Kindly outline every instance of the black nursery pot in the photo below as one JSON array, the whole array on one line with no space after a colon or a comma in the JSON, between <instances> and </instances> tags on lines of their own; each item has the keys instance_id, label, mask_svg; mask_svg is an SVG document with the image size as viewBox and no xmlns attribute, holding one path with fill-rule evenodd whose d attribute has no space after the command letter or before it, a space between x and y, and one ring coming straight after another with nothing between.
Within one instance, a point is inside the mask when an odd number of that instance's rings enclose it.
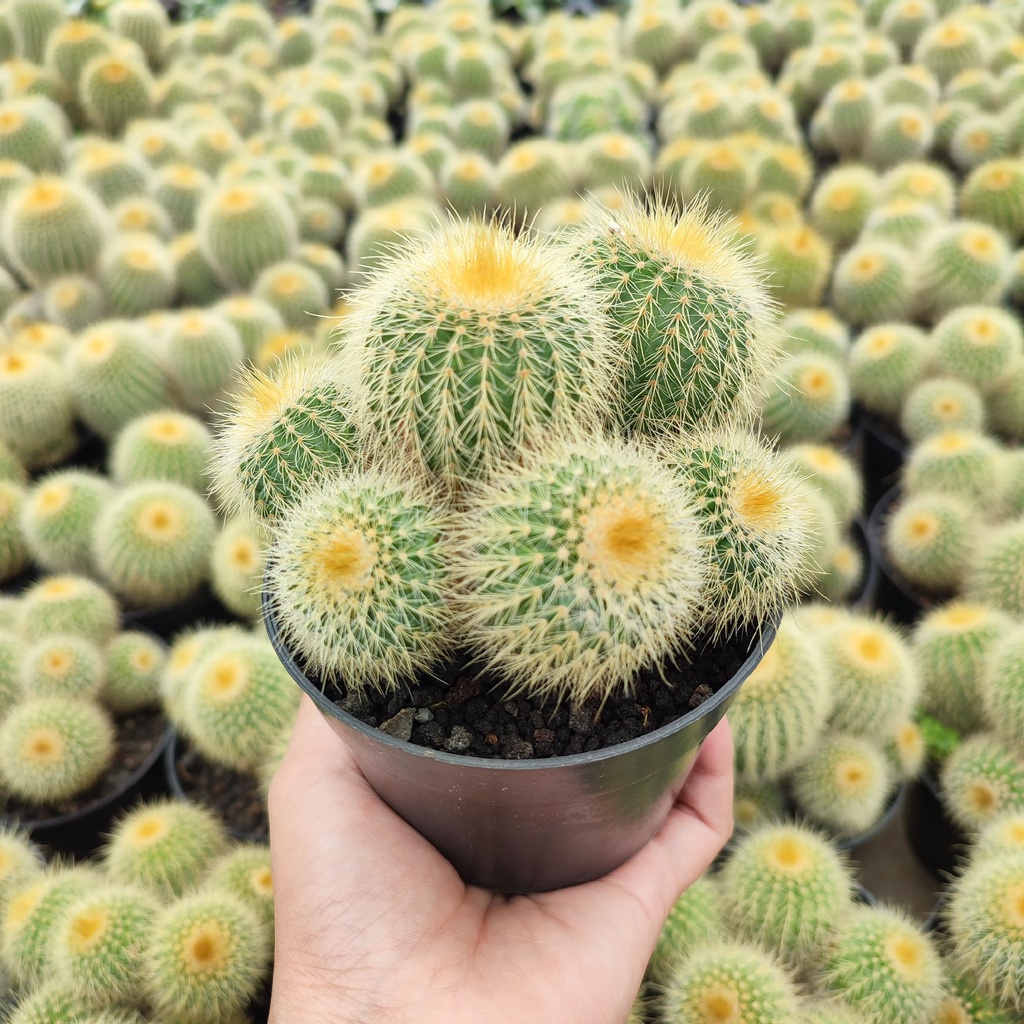
<instances>
[{"instance_id":1,"label":"black nursery pot","mask_svg":"<svg viewBox=\"0 0 1024 1024\"><path fill-rule=\"evenodd\" d=\"M917 860L939 880L946 881L954 874L963 852L969 845L968 838L949 816L942 801L940 787L933 768L930 764L918 779L910 784L904 806L904 829L908 843Z\"/></svg>"},{"instance_id":2,"label":"black nursery pot","mask_svg":"<svg viewBox=\"0 0 1024 1024\"><path fill-rule=\"evenodd\" d=\"M767 624L736 674L698 708L645 736L597 751L553 758L495 761L437 751L390 737L341 710L309 679L282 642L276 619L264 595L266 630L283 665L352 752L365 778L380 798L438 849L467 883L506 893L542 892L587 882L608 873L638 852L663 824L694 763L702 742L722 718L742 685L774 640L777 621Z\"/></svg>"},{"instance_id":3,"label":"black nursery pot","mask_svg":"<svg viewBox=\"0 0 1024 1024\"><path fill-rule=\"evenodd\" d=\"M905 440L893 432L891 428L866 410L860 409L856 413L858 435L860 440L861 462L865 488L865 497L868 507L873 506L889 488L896 484L905 459L907 446Z\"/></svg>"},{"instance_id":4,"label":"black nursery pot","mask_svg":"<svg viewBox=\"0 0 1024 1024\"><path fill-rule=\"evenodd\" d=\"M872 556L879 570L875 607L891 614L896 621L906 624L914 624L932 605L932 599L913 588L891 563L884 542L885 522L899 499L901 489L897 486L889 489L879 500L872 510L868 523L868 541Z\"/></svg>"},{"instance_id":5,"label":"black nursery pot","mask_svg":"<svg viewBox=\"0 0 1024 1024\"><path fill-rule=\"evenodd\" d=\"M854 519L850 529L852 540L862 555L864 566L861 587L851 600L852 607L859 610L868 611L876 607L881 575L880 568L872 550L868 537L867 522L859 516Z\"/></svg>"}]
</instances>

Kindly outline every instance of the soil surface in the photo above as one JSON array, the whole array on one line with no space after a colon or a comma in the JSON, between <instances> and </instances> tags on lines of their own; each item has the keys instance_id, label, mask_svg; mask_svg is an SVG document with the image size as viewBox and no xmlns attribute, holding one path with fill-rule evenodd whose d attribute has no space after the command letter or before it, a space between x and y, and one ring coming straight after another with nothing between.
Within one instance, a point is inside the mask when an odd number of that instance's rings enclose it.
<instances>
[{"instance_id":1,"label":"soil surface","mask_svg":"<svg viewBox=\"0 0 1024 1024\"><path fill-rule=\"evenodd\" d=\"M110 769L88 790L55 803L42 805L25 803L8 794L0 808L0 819L8 818L25 822L38 822L85 810L125 785L140 768L152 752L167 728L167 721L159 710L150 710L116 719L116 745Z\"/></svg>"},{"instance_id":2,"label":"soil surface","mask_svg":"<svg viewBox=\"0 0 1024 1024\"><path fill-rule=\"evenodd\" d=\"M237 835L260 841L268 841L269 829L266 808L256 777L208 761L179 735L176 762L178 780L189 798L214 809L230 831Z\"/></svg>"},{"instance_id":3,"label":"soil surface","mask_svg":"<svg viewBox=\"0 0 1024 1024\"><path fill-rule=\"evenodd\" d=\"M406 691L389 698L370 694L348 694L331 682L326 690L338 706L367 724L396 737L432 749L489 759L521 759L546 758L589 752L633 740L671 722L698 707L734 675L747 656L756 636L752 633L734 635L727 643L715 645L708 638L695 643L690 661L665 670L664 677L653 671L638 676L630 696L607 700L602 708L599 696L578 705L522 698L509 698L502 684L479 674L460 660L436 677L422 676Z\"/></svg>"}]
</instances>

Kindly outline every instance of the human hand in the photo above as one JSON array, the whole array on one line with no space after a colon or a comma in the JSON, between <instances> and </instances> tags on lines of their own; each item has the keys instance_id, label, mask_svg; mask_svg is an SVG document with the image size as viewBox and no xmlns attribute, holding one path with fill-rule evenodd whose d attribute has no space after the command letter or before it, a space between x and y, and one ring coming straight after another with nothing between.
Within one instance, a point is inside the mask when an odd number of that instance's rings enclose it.
<instances>
[{"instance_id":1,"label":"human hand","mask_svg":"<svg viewBox=\"0 0 1024 1024\"><path fill-rule=\"evenodd\" d=\"M378 798L360 772L350 752L304 696L289 749L270 789L271 852L276 914L276 953L270 1024L487 1024L492 1021L549 1024L624 1024L666 915L679 894L702 874L732 830L732 739L725 720L709 736L665 825L639 853L603 878L578 886L540 894L510 897L466 885L442 854Z\"/></svg>"}]
</instances>

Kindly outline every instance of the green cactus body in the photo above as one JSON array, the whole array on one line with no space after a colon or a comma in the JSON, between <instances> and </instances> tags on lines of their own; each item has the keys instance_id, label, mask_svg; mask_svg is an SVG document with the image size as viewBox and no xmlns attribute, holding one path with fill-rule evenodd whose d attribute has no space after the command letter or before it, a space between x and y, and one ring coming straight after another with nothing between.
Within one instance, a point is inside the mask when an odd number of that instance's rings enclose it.
<instances>
[{"instance_id":1,"label":"green cactus body","mask_svg":"<svg viewBox=\"0 0 1024 1024\"><path fill-rule=\"evenodd\" d=\"M837 997L859 1013L871 1024L917 1024L935 1019L934 1014L942 997L943 969L939 954L930 941L902 910L855 907L849 913L822 967L819 983L819 990Z\"/></svg>"},{"instance_id":2,"label":"green cactus body","mask_svg":"<svg viewBox=\"0 0 1024 1024\"><path fill-rule=\"evenodd\" d=\"M224 637L237 637L245 634L239 625L218 627L198 627L184 630L175 637L160 674L159 685L160 698L167 716L180 727L183 720L184 695L195 667L204 656Z\"/></svg>"},{"instance_id":3,"label":"green cactus body","mask_svg":"<svg viewBox=\"0 0 1024 1024\"><path fill-rule=\"evenodd\" d=\"M779 329L782 350L791 355L811 353L830 357L839 361L845 361L850 347L849 328L829 310L825 309L794 310L780 322Z\"/></svg>"},{"instance_id":4,"label":"green cactus body","mask_svg":"<svg viewBox=\"0 0 1024 1024\"><path fill-rule=\"evenodd\" d=\"M43 63L46 69L60 81L66 89L75 91L82 70L89 61L102 54L111 52L114 47L114 39L96 22L75 18L64 22L53 31L48 39Z\"/></svg>"},{"instance_id":5,"label":"green cactus body","mask_svg":"<svg viewBox=\"0 0 1024 1024\"><path fill-rule=\"evenodd\" d=\"M921 0L904 0L900 2L887 4L878 26L900 47L905 56L912 51L923 32L934 24L936 17L936 11L932 3Z\"/></svg>"},{"instance_id":6,"label":"green cactus body","mask_svg":"<svg viewBox=\"0 0 1024 1024\"><path fill-rule=\"evenodd\" d=\"M1012 448L1004 455L1004 461L1006 476L1004 495L1005 502L1010 514L1015 516L1024 513L1024 449Z\"/></svg>"},{"instance_id":7,"label":"green cactus body","mask_svg":"<svg viewBox=\"0 0 1024 1024\"><path fill-rule=\"evenodd\" d=\"M441 210L435 204L421 200L404 200L392 204L363 211L353 223L349 231L346 246L347 261L352 271L354 283L364 281L368 275L385 263L396 246L404 246L411 238L429 231L441 220Z\"/></svg>"},{"instance_id":8,"label":"green cactus body","mask_svg":"<svg viewBox=\"0 0 1024 1024\"><path fill-rule=\"evenodd\" d=\"M960 191L960 207L965 217L994 226L1013 239L1019 240L1024 233L1024 161L1015 158L989 160L975 167L965 181Z\"/></svg>"},{"instance_id":9,"label":"green cactus body","mask_svg":"<svg viewBox=\"0 0 1024 1024\"><path fill-rule=\"evenodd\" d=\"M822 642L827 671L831 680L833 700L830 722L834 728L860 736L871 737L882 733L894 723L910 717L920 689L920 680L907 643L896 629L883 621L852 613L844 623L822 637Z\"/></svg>"},{"instance_id":10,"label":"green cactus body","mask_svg":"<svg viewBox=\"0 0 1024 1024\"><path fill-rule=\"evenodd\" d=\"M267 557L266 545L253 525L241 518L227 522L214 543L211 558L211 583L215 593L226 607L241 618L256 619L260 616L261 588Z\"/></svg>"},{"instance_id":11,"label":"green cactus body","mask_svg":"<svg viewBox=\"0 0 1024 1024\"><path fill-rule=\"evenodd\" d=\"M15 577L30 564L30 554L20 525L21 513L26 497L26 490L24 486L13 481L0 481L0 581L6 581Z\"/></svg>"},{"instance_id":12,"label":"green cactus body","mask_svg":"<svg viewBox=\"0 0 1024 1024\"><path fill-rule=\"evenodd\" d=\"M941 776L943 803L951 818L963 829L975 832L1002 814L1024 810L1024 767L1019 756L992 734L981 732L967 737L948 757L943 765Z\"/></svg>"},{"instance_id":13,"label":"green cactus body","mask_svg":"<svg viewBox=\"0 0 1024 1024\"><path fill-rule=\"evenodd\" d=\"M848 369L851 390L856 399L870 411L885 417L895 417L899 415L906 394L918 381L924 373L927 349L927 338L923 331L909 324L891 323L871 327L858 336L851 348Z\"/></svg>"},{"instance_id":14,"label":"green cactus body","mask_svg":"<svg viewBox=\"0 0 1024 1024\"><path fill-rule=\"evenodd\" d=\"M849 538L843 537L830 550L829 557L820 563L821 573L815 578L814 588L825 600L835 603L842 603L855 594L859 584L864 580L864 559L859 546Z\"/></svg>"},{"instance_id":15,"label":"green cactus body","mask_svg":"<svg viewBox=\"0 0 1024 1024\"><path fill-rule=\"evenodd\" d=\"M100 280L111 309L117 316L136 317L170 304L176 292L175 265L167 249L156 236L145 232L131 231L114 236L105 247L100 266Z\"/></svg>"},{"instance_id":16,"label":"green cactus body","mask_svg":"<svg viewBox=\"0 0 1024 1024\"><path fill-rule=\"evenodd\" d=\"M998 443L983 434L951 430L936 434L924 440L911 451L904 468L903 485L906 495L913 496L936 492L960 498L978 508L990 508L1000 499L1004 479L1002 451Z\"/></svg>"},{"instance_id":17,"label":"green cactus body","mask_svg":"<svg viewBox=\"0 0 1024 1024\"><path fill-rule=\"evenodd\" d=\"M0 439L27 468L40 468L65 455L74 446L73 413L67 375L61 364L45 354L26 350L9 350L0 354Z\"/></svg>"},{"instance_id":18,"label":"green cactus body","mask_svg":"<svg viewBox=\"0 0 1024 1024\"><path fill-rule=\"evenodd\" d=\"M842 164L823 175L813 195L810 210L815 228L832 243L839 246L849 245L859 234L868 215L876 204L879 190L879 178L872 169L858 164Z\"/></svg>"},{"instance_id":19,"label":"green cactus body","mask_svg":"<svg viewBox=\"0 0 1024 1024\"><path fill-rule=\"evenodd\" d=\"M154 920L159 913L160 904L152 894L140 888L109 884L67 905L55 921L52 930L50 960L57 981L74 988L84 1005L94 1009L138 1003L143 995L141 977Z\"/></svg>"},{"instance_id":20,"label":"green cactus body","mask_svg":"<svg viewBox=\"0 0 1024 1024\"><path fill-rule=\"evenodd\" d=\"M509 119L500 105L493 100L479 99L462 104L452 111L451 136L458 149L480 153L492 161L498 159L507 147L510 133Z\"/></svg>"},{"instance_id":21,"label":"green cactus body","mask_svg":"<svg viewBox=\"0 0 1024 1024\"><path fill-rule=\"evenodd\" d=\"M59 696L26 697L14 707L0 723L0 778L9 792L26 802L44 804L61 800L89 789L109 767L114 750L113 727L107 713L90 701Z\"/></svg>"},{"instance_id":22,"label":"green cactus body","mask_svg":"<svg viewBox=\"0 0 1024 1024\"><path fill-rule=\"evenodd\" d=\"M552 200L568 196L572 191L565 167L564 151L561 144L545 139L529 139L514 143L507 151L497 165L497 195L503 205L520 217L535 213Z\"/></svg>"},{"instance_id":23,"label":"green cactus body","mask_svg":"<svg viewBox=\"0 0 1024 1024\"><path fill-rule=\"evenodd\" d=\"M896 198L884 202L869 213L865 221L862 236L863 241L885 241L899 246L911 252L916 252L921 240L942 222L942 216L932 204L904 198Z\"/></svg>"},{"instance_id":24,"label":"green cactus body","mask_svg":"<svg viewBox=\"0 0 1024 1024\"><path fill-rule=\"evenodd\" d=\"M109 11L109 22L112 29L120 36L131 40L137 44L145 55L150 67L158 67L162 61L169 29L169 20L165 8L155 0L116 0Z\"/></svg>"},{"instance_id":25,"label":"green cactus body","mask_svg":"<svg viewBox=\"0 0 1024 1024\"><path fill-rule=\"evenodd\" d=\"M120 144L87 136L75 149L70 169L73 179L83 185L99 198L107 208L112 208L126 197L145 195L148 183L148 166L142 158Z\"/></svg>"},{"instance_id":26,"label":"green cactus body","mask_svg":"<svg viewBox=\"0 0 1024 1024\"><path fill-rule=\"evenodd\" d=\"M727 934L724 916L721 906L720 885L706 874L699 878L679 896L666 918L648 966L647 975L652 982L659 985L665 984L692 953L711 943L721 941Z\"/></svg>"},{"instance_id":27,"label":"green cactus body","mask_svg":"<svg viewBox=\"0 0 1024 1024\"><path fill-rule=\"evenodd\" d=\"M319 275L296 261L290 260L267 266L257 278L253 287L254 296L274 306L282 316L286 326L295 329L301 329L309 326L311 317L327 313L329 302L328 291Z\"/></svg>"},{"instance_id":28,"label":"green cactus body","mask_svg":"<svg viewBox=\"0 0 1024 1024\"><path fill-rule=\"evenodd\" d=\"M912 586L931 593L953 591L959 586L972 562L976 547L976 508L958 496L928 491L906 497L885 523L885 547L894 567Z\"/></svg>"},{"instance_id":29,"label":"green cactus body","mask_svg":"<svg viewBox=\"0 0 1024 1024\"><path fill-rule=\"evenodd\" d=\"M183 1024L203 1024L211 1020L228 1020L243 1009L256 993L267 969L269 953L268 937L255 913L234 897L220 893L207 892L190 895L166 908L155 920L145 971L145 991L156 1012Z\"/></svg>"},{"instance_id":30,"label":"green cactus body","mask_svg":"<svg viewBox=\"0 0 1024 1024\"><path fill-rule=\"evenodd\" d=\"M28 473L20 461L6 444L0 441L0 480L23 485L28 483Z\"/></svg>"},{"instance_id":31,"label":"green cactus body","mask_svg":"<svg viewBox=\"0 0 1024 1024\"><path fill-rule=\"evenodd\" d=\"M169 215L161 205L149 197L137 196L130 196L117 204L112 211L112 217L118 232L142 232L155 237L164 242L169 241L174 232L174 227Z\"/></svg>"},{"instance_id":32,"label":"green cactus body","mask_svg":"<svg viewBox=\"0 0 1024 1024\"><path fill-rule=\"evenodd\" d=\"M45 862L40 851L31 841L27 832L5 827L0 829L0 922L4 918L8 899L11 893L41 879ZM2 928L0 928L0 943L2 943Z\"/></svg>"},{"instance_id":33,"label":"green cactus body","mask_svg":"<svg viewBox=\"0 0 1024 1024\"><path fill-rule=\"evenodd\" d=\"M835 847L821 834L803 825L786 823L766 825L741 836L720 873L721 902L737 936L773 952L785 962L801 965L814 961L823 954L852 904L853 882L849 868Z\"/></svg>"},{"instance_id":34,"label":"green cactus body","mask_svg":"<svg viewBox=\"0 0 1024 1024\"><path fill-rule=\"evenodd\" d=\"M337 244L341 239L345 229L344 216L336 206L324 200L303 198L297 203L297 211L300 242L305 243L314 242L329 245Z\"/></svg>"},{"instance_id":35,"label":"green cactus body","mask_svg":"<svg viewBox=\"0 0 1024 1024\"><path fill-rule=\"evenodd\" d=\"M27 647L20 635L20 607L16 605L10 621L5 623L0 630L0 720L22 695L20 675ZM0 869L0 895L2 895L2 869ZM4 834L0 830L0 838Z\"/></svg>"},{"instance_id":36,"label":"green cactus body","mask_svg":"<svg viewBox=\"0 0 1024 1024\"><path fill-rule=\"evenodd\" d=\"M855 244L836 264L832 286L832 296L837 312L850 323L856 325L874 324L905 319L912 301L912 255L895 243L867 240Z\"/></svg>"},{"instance_id":37,"label":"green cactus body","mask_svg":"<svg viewBox=\"0 0 1024 1024\"><path fill-rule=\"evenodd\" d=\"M284 19L277 24L277 61L284 67L296 67L308 64L316 51L317 41L314 27L305 17L293 16Z\"/></svg>"},{"instance_id":38,"label":"green cactus body","mask_svg":"<svg viewBox=\"0 0 1024 1024\"><path fill-rule=\"evenodd\" d=\"M100 650L88 640L75 636L51 636L33 644L25 653L20 672L21 686L26 696L31 697L96 700L104 683L105 664Z\"/></svg>"},{"instance_id":39,"label":"green cactus body","mask_svg":"<svg viewBox=\"0 0 1024 1024\"><path fill-rule=\"evenodd\" d=\"M865 144L865 157L868 162L879 169L888 169L898 164L917 160L927 154L933 142L935 129L932 119L916 105L905 103L896 103L881 109L872 122Z\"/></svg>"},{"instance_id":40,"label":"green cactus body","mask_svg":"<svg viewBox=\"0 0 1024 1024\"><path fill-rule=\"evenodd\" d=\"M384 206L397 201L415 198L426 199L432 198L435 190L433 177L426 165L412 154L396 152L373 154L358 162L354 171L353 189L358 205L363 208Z\"/></svg>"},{"instance_id":41,"label":"green cactus body","mask_svg":"<svg viewBox=\"0 0 1024 1024\"><path fill-rule=\"evenodd\" d=\"M879 110L880 98L867 79L860 78L850 78L831 87L823 100L816 119L828 147L843 157L852 158L859 156L870 127Z\"/></svg>"},{"instance_id":42,"label":"green cactus body","mask_svg":"<svg viewBox=\"0 0 1024 1024\"><path fill-rule=\"evenodd\" d=\"M41 986L49 968L54 928L66 908L94 889L102 877L94 866L51 869L41 877L34 875L10 890L0 938L0 956L10 978L23 992ZM76 1010L83 1008L77 1003ZM62 1019L56 1018L53 1024Z\"/></svg>"},{"instance_id":43,"label":"green cactus body","mask_svg":"<svg viewBox=\"0 0 1024 1024\"><path fill-rule=\"evenodd\" d=\"M80 332L103 318L105 311L105 299L101 287L93 280L83 275L70 275L52 280L43 293L44 313L49 322L62 327L71 332Z\"/></svg>"},{"instance_id":44,"label":"green cactus body","mask_svg":"<svg viewBox=\"0 0 1024 1024\"><path fill-rule=\"evenodd\" d=\"M457 152L446 158L441 168L439 178L442 192L453 209L463 216L482 212L493 199L496 183L496 176L493 167L485 156L474 152Z\"/></svg>"},{"instance_id":45,"label":"green cactus body","mask_svg":"<svg viewBox=\"0 0 1024 1024\"><path fill-rule=\"evenodd\" d=\"M116 437L111 450L109 463L111 476L119 483L126 484L149 480L163 480L176 483L202 493L208 484L207 461L213 435L204 423L195 417L172 411L164 411L143 416L127 424Z\"/></svg>"},{"instance_id":46,"label":"green cactus body","mask_svg":"<svg viewBox=\"0 0 1024 1024\"><path fill-rule=\"evenodd\" d=\"M938 371L967 381L984 394L997 390L1024 361L1024 335L1016 317L996 307L980 306L962 306L946 314L933 330L931 361Z\"/></svg>"},{"instance_id":47,"label":"green cactus body","mask_svg":"<svg viewBox=\"0 0 1024 1024\"><path fill-rule=\"evenodd\" d=\"M1011 1011L1001 1006L980 991L973 979L961 973L949 973L947 979L943 998L936 1013L936 1020L956 1022L964 1024L1013 1024L1013 1016Z\"/></svg>"},{"instance_id":48,"label":"green cactus body","mask_svg":"<svg viewBox=\"0 0 1024 1024\"><path fill-rule=\"evenodd\" d=\"M269 929L274 923L273 885L272 881L269 846L257 843L239 843L211 865L204 884L206 890L212 892L227 892L252 909Z\"/></svg>"},{"instance_id":49,"label":"green cactus body","mask_svg":"<svg viewBox=\"0 0 1024 1024\"><path fill-rule=\"evenodd\" d=\"M773 296L787 308L806 308L820 305L831 267L832 253L827 241L809 226L794 225L771 232L758 242L758 250L764 257L764 265L771 273L769 283Z\"/></svg>"},{"instance_id":50,"label":"green cactus body","mask_svg":"<svg viewBox=\"0 0 1024 1024\"><path fill-rule=\"evenodd\" d=\"M247 289L264 268L291 256L297 244L298 234L295 214L285 199L268 185L255 182L246 182L213 189L204 197L196 215L197 232L202 252L224 282L236 288Z\"/></svg>"},{"instance_id":51,"label":"green cactus body","mask_svg":"<svg viewBox=\"0 0 1024 1024\"><path fill-rule=\"evenodd\" d=\"M159 682L167 657L166 648L157 638L143 631L126 631L115 636L104 649L106 672L100 696L101 702L115 714L132 714L159 704Z\"/></svg>"},{"instance_id":52,"label":"green cactus body","mask_svg":"<svg viewBox=\"0 0 1024 1024\"><path fill-rule=\"evenodd\" d=\"M212 188L211 179L201 171L186 163L170 162L161 166L154 172L151 184L151 195L167 212L178 231L192 230L200 203Z\"/></svg>"},{"instance_id":53,"label":"green cactus body","mask_svg":"<svg viewBox=\"0 0 1024 1024\"><path fill-rule=\"evenodd\" d=\"M735 212L744 206L752 190L752 163L742 158L730 140L726 138L720 141L710 142L698 147L684 163L678 185L680 196L689 205L699 201L706 203L708 209Z\"/></svg>"},{"instance_id":54,"label":"green cactus body","mask_svg":"<svg viewBox=\"0 0 1024 1024\"><path fill-rule=\"evenodd\" d=\"M182 301L193 306L204 306L215 302L223 296L225 290L218 279L215 270L201 249L198 237L193 231L176 236L168 247L175 264L175 273Z\"/></svg>"},{"instance_id":55,"label":"green cactus body","mask_svg":"<svg viewBox=\"0 0 1024 1024\"><path fill-rule=\"evenodd\" d=\"M44 97L28 97L8 100L0 104L0 158L15 160L37 174L59 174L64 168L64 148L69 130L60 108Z\"/></svg>"},{"instance_id":56,"label":"green cactus body","mask_svg":"<svg viewBox=\"0 0 1024 1024\"><path fill-rule=\"evenodd\" d=\"M100 323L86 330L64 360L78 416L104 438L112 438L126 423L140 415L171 405L165 369L145 334L134 322L113 320Z\"/></svg>"},{"instance_id":57,"label":"green cactus body","mask_svg":"<svg viewBox=\"0 0 1024 1024\"><path fill-rule=\"evenodd\" d=\"M623 43L626 54L633 58L647 63L661 74L669 69L681 55L684 39L682 18L680 12L662 4L659 8L638 9L623 23Z\"/></svg>"},{"instance_id":58,"label":"green cactus body","mask_svg":"<svg viewBox=\"0 0 1024 1024\"><path fill-rule=\"evenodd\" d=\"M904 199L931 204L946 219L952 215L956 200L956 185L949 171L938 164L912 161L895 167L884 174L881 180L881 200Z\"/></svg>"},{"instance_id":59,"label":"green cactus body","mask_svg":"<svg viewBox=\"0 0 1024 1024\"><path fill-rule=\"evenodd\" d=\"M113 635L119 625L119 611L117 603L109 592L88 577L74 575L63 575L44 578L31 586L23 594L21 608L21 621L25 635L34 638L65 635L78 636L96 643L103 643Z\"/></svg>"},{"instance_id":60,"label":"green cactus body","mask_svg":"<svg viewBox=\"0 0 1024 1024\"><path fill-rule=\"evenodd\" d=\"M863 486L859 470L850 458L829 445L799 444L788 448L784 453L787 464L800 476L806 479L819 489L832 507L840 524L847 527L863 509Z\"/></svg>"},{"instance_id":61,"label":"green cactus body","mask_svg":"<svg viewBox=\"0 0 1024 1024\"><path fill-rule=\"evenodd\" d=\"M268 302L248 294L240 294L227 297L217 304L212 311L228 320L236 329L242 341L245 352L251 360L270 336L284 330L285 324L278 310Z\"/></svg>"},{"instance_id":62,"label":"green cactus body","mask_svg":"<svg viewBox=\"0 0 1024 1024\"><path fill-rule=\"evenodd\" d=\"M780 1024L796 1019L798 1004L793 983L774 958L756 947L733 941L710 944L693 952L668 979L659 1000L664 1019L712 1024L716 1018L740 1024Z\"/></svg>"},{"instance_id":63,"label":"green cactus body","mask_svg":"<svg viewBox=\"0 0 1024 1024\"><path fill-rule=\"evenodd\" d=\"M993 644L989 651L983 674L979 681L979 689L986 717L996 735L1010 747L1019 751L1024 749L1024 714L1020 699L1021 684L1024 677L1024 634L1020 627L1010 631Z\"/></svg>"},{"instance_id":64,"label":"green cactus body","mask_svg":"<svg viewBox=\"0 0 1024 1024\"><path fill-rule=\"evenodd\" d=\"M992 818L978 833L970 852L970 864L975 864L984 859L993 859L1015 857L1024 854L1024 811L1010 811Z\"/></svg>"},{"instance_id":65,"label":"green cactus body","mask_svg":"<svg viewBox=\"0 0 1024 1024\"><path fill-rule=\"evenodd\" d=\"M954 377L937 377L920 382L908 392L900 420L902 432L914 444L945 431L968 432L980 432L985 424L985 403L978 391L972 384Z\"/></svg>"},{"instance_id":66,"label":"green cactus body","mask_svg":"<svg viewBox=\"0 0 1024 1024\"><path fill-rule=\"evenodd\" d=\"M987 114L979 112L966 119L951 132L947 148L950 161L957 169L966 174L986 163L1007 155L1011 145L1010 132L1006 124L1005 114Z\"/></svg>"},{"instance_id":67,"label":"green cactus body","mask_svg":"<svg viewBox=\"0 0 1024 1024\"><path fill-rule=\"evenodd\" d=\"M785 358L777 367L773 381L766 387L760 410L764 431L784 444L825 441L848 418L850 406L850 387L842 366L830 357L806 353Z\"/></svg>"},{"instance_id":68,"label":"green cactus body","mask_svg":"<svg viewBox=\"0 0 1024 1024\"><path fill-rule=\"evenodd\" d=\"M79 81L79 99L91 125L109 136L119 136L131 120L148 116L152 113L154 105L154 91L152 77L144 63L117 53L97 55L83 67Z\"/></svg>"},{"instance_id":69,"label":"green cactus body","mask_svg":"<svg viewBox=\"0 0 1024 1024\"><path fill-rule=\"evenodd\" d=\"M976 27L961 20L945 19L931 27L921 35L913 51L914 62L930 70L943 85L962 71L983 66L984 60L984 37Z\"/></svg>"},{"instance_id":70,"label":"green cactus body","mask_svg":"<svg viewBox=\"0 0 1024 1024\"><path fill-rule=\"evenodd\" d=\"M185 310L173 323L163 338L166 363L172 382L184 405L197 412L208 408L222 396L232 383L243 363L244 349L239 333L228 320L212 312L201 309Z\"/></svg>"},{"instance_id":71,"label":"green cactus body","mask_svg":"<svg viewBox=\"0 0 1024 1024\"><path fill-rule=\"evenodd\" d=\"M761 158L757 166L753 191L755 195L768 191L776 191L801 200L806 196L810 189L813 179L813 166L806 154L800 147L793 145L777 145L768 149Z\"/></svg>"},{"instance_id":72,"label":"green cactus body","mask_svg":"<svg viewBox=\"0 0 1024 1024\"><path fill-rule=\"evenodd\" d=\"M299 178L301 194L306 197L325 200L347 211L354 203L347 166L340 160L329 156L315 155L310 157L302 167Z\"/></svg>"},{"instance_id":73,"label":"green cactus body","mask_svg":"<svg viewBox=\"0 0 1024 1024\"><path fill-rule=\"evenodd\" d=\"M765 824L781 820L786 814L786 802L781 787L773 783L745 783L737 781L734 792L733 805L734 828L737 834L746 832Z\"/></svg>"},{"instance_id":74,"label":"green cactus body","mask_svg":"<svg viewBox=\"0 0 1024 1024\"><path fill-rule=\"evenodd\" d=\"M1005 613L973 601L958 600L927 612L917 624L913 639L913 655L922 679L924 708L945 725L967 735L983 728L985 723L978 686L987 665L990 651L1010 632L1012 620Z\"/></svg>"},{"instance_id":75,"label":"green cactus body","mask_svg":"<svg viewBox=\"0 0 1024 1024\"><path fill-rule=\"evenodd\" d=\"M41 63L45 54L47 41L54 31L67 19L67 12L60 0L13 0L6 13L12 27L16 50L19 56L35 63Z\"/></svg>"}]
</instances>

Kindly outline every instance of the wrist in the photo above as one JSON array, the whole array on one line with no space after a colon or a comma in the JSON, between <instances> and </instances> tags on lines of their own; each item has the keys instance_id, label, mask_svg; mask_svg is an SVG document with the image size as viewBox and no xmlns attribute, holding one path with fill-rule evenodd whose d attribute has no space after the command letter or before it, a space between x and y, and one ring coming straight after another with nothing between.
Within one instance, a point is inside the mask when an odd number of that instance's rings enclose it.
<instances>
[{"instance_id":1,"label":"wrist","mask_svg":"<svg viewBox=\"0 0 1024 1024\"><path fill-rule=\"evenodd\" d=\"M351 970L333 970L327 967L301 966L287 960L276 964L274 970L268 1024L389 1024L393 1021L398 1024L400 1018L393 1015L391 1008L384 1005L383 994L358 982Z\"/></svg>"}]
</instances>

